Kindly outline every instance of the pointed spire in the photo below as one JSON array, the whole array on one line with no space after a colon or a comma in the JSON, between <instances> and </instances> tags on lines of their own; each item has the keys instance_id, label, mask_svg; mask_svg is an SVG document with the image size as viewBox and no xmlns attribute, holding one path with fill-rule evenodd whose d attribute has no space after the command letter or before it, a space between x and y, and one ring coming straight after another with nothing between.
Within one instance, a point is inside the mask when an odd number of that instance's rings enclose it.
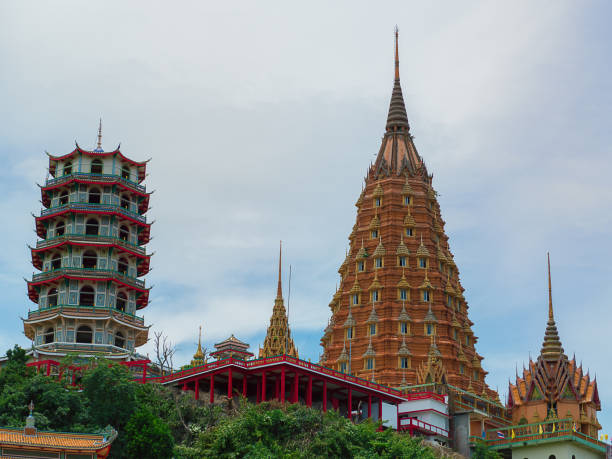
<instances>
[{"instance_id":1,"label":"pointed spire","mask_svg":"<svg viewBox=\"0 0 612 459\"><path fill-rule=\"evenodd\" d=\"M399 73L399 55L398 36L399 32L396 26L395 33L395 68L394 85L391 98L387 122L386 128L387 132L400 131L409 131L409 125L403 97L401 89Z\"/></svg>"},{"instance_id":2,"label":"pointed spire","mask_svg":"<svg viewBox=\"0 0 612 459\"><path fill-rule=\"evenodd\" d=\"M97 145L95 150L93 151L98 152L103 152L102 147L102 122L101 117L99 121L99 126L97 138Z\"/></svg>"},{"instance_id":3,"label":"pointed spire","mask_svg":"<svg viewBox=\"0 0 612 459\"><path fill-rule=\"evenodd\" d=\"M541 357L546 361L556 361L560 359L564 356L564 351L559 337L554 318L552 299L551 277L550 272L550 259L549 254L547 254L548 266L549 309L548 314L549 316L544 339L541 351Z\"/></svg>"},{"instance_id":4,"label":"pointed spire","mask_svg":"<svg viewBox=\"0 0 612 459\"><path fill-rule=\"evenodd\" d=\"M277 297L277 299L282 299L282 284L281 280L282 250L282 239L279 243L279 257L278 276Z\"/></svg>"}]
</instances>

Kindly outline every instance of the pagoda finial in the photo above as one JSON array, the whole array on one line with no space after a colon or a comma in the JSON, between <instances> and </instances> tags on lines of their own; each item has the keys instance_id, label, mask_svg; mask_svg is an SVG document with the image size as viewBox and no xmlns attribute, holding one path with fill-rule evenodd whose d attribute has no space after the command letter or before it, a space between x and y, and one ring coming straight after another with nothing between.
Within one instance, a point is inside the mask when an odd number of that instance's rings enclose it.
<instances>
[{"instance_id":1,"label":"pagoda finial","mask_svg":"<svg viewBox=\"0 0 612 459\"><path fill-rule=\"evenodd\" d=\"M550 261L550 257L548 251L547 253L548 275L548 283L549 305L549 320L554 320L553 312L552 295L551 280Z\"/></svg>"},{"instance_id":2,"label":"pagoda finial","mask_svg":"<svg viewBox=\"0 0 612 459\"><path fill-rule=\"evenodd\" d=\"M399 80L399 52L398 41L399 29L397 25L395 27L395 80Z\"/></svg>"},{"instance_id":3,"label":"pagoda finial","mask_svg":"<svg viewBox=\"0 0 612 459\"><path fill-rule=\"evenodd\" d=\"M97 142L97 146L96 150L102 150L101 141L102 143L102 120L100 117L99 121L99 125L98 134L97 138L98 138Z\"/></svg>"},{"instance_id":4,"label":"pagoda finial","mask_svg":"<svg viewBox=\"0 0 612 459\"><path fill-rule=\"evenodd\" d=\"M400 83L399 70L399 30L396 25L395 30L394 84L389 109L386 127L387 132L403 131L405 132L409 131L409 124L404 102Z\"/></svg>"},{"instance_id":5,"label":"pagoda finial","mask_svg":"<svg viewBox=\"0 0 612 459\"><path fill-rule=\"evenodd\" d=\"M279 243L279 257L278 276L277 297L277 299L282 299L282 286L281 277L282 257L282 239Z\"/></svg>"},{"instance_id":6,"label":"pagoda finial","mask_svg":"<svg viewBox=\"0 0 612 459\"><path fill-rule=\"evenodd\" d=\"M548 320L544 340L541 351L541 357L546 361L556 361L560 359L564 356L564 352L558 333L554 317L552 301L551 275L550 272L550 258L547 252L548 270L549 308L548 315Z\"/></svg>"}]
</instances>

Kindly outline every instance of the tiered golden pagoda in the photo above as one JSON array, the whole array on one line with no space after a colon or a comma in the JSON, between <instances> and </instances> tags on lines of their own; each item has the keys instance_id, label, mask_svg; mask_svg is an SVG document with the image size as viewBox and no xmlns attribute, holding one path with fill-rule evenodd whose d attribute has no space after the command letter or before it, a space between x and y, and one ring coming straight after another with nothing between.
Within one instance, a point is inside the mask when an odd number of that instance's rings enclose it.
<instances>
[{"instance_id":1,"label":"tiered golden pagoda","mask_svg":"<svg viewBox=\"0 0 612 459\"><path fill-rule=\"evenodd\" d=\"M535 363L530 359L528 368L523 370L522 377L516 376L516 384L509 384L508 406L511 411L514 425L541 422L546 420L569 419L574 420L574 429L596 439L601 428L596 413L601 407L596 380L591 380L589 375L583 373L582 366L578 366L575 359L569 360L565 354L558 333L554 317L552 299L550 271L550 261L548 260L549 303L548 320L541 352Z\"/></svg>"},{"instance_id":2,"label":"tiered golden pagoda","mask_svg":"<svg viewBox=\"0 0 612 459\"><path fill-rule=\"evenodd\" d=\"M198 366L202 365L206 363L206 357L202 349L201 344L201 331L202 327L200 325L199 330L199 335L198 346L196 351L191 362L191 366Z\"/></svg>"},{"instance_id":3,"label":"tiered golden pagoda","mask_svg":"<svg viewBox=\"0 0 612 459\"><path fill-rule=\"evenodd\" d=\"M377 158L366 173L365 186L356 202L357 212L356 222L349 237L350 249L340 269L340 285L330 304L332 316L321 342L324 349L320 360L323 365L394 387L428 383L447 383L465 390L469 389L496 399L497 395L487 387L484 380L487 373L481 366L481 359L474 347L476 339L471 331L467 305L442 218L430 175L413 142L400 85L399 62L396 32L395 78L385 132ZM373 323L373 311L377 319Z\"/></svg>"},{"instance_id":4,"label":"tiered golden pagoda","mask_svg":"<svg viewBox=\"0 0 612 459\"><path fill-rule=\"evenodd\" d=\"M263 347L259 349L259 358L264 358L281 355L287 355L298 358L298 352L291 337L291 332L288 323L288 319L282 294L281 270L282 262L282 244L279 253L279 268L278 277L277 296L274 303L273 312L264 342Z\"/></svg>"}]
</instances>

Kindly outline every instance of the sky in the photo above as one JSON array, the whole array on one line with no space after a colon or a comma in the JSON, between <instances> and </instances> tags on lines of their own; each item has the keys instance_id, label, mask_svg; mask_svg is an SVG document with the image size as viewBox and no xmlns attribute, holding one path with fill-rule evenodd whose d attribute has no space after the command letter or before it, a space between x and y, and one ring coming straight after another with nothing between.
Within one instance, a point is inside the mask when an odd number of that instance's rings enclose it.
<instances>
[{"instance_id":1,"label":"sky","mask_svg":"<svg viewBox=\"0 0 612 459\"><path fill-rule=\"evenodd\" d=\"M612 113L612 4L604 1L576 1L504 2L211 2L0 2L0 158L0 352L16 344L28 347L20 317L36 306L27 298L25 281L33 272L27 244L36 244L33 214L41 211L39 184L46 180L47 152L58 155L72 151L76 139L82 147L94 148L99 117L103 119L103 149L112 150L121 142L121 152L136 160L150 159L146 186L155 191L151 199L153 269L146 279L153 300L143 313L152 331L163 331L177 346L176 364L186 364L195 350L199 325L203 326L203 343L208 349L232 333L256 350L265 335L274 300L279 240L283 240L285 302L290 304L290 322L301 358L319 361L319 341L330 314L328 305L337 283L364 176L379 147L393 82L393 27L400 28L400 71L408 115L417 147L434 177L447 233L460 273L488 383L505 400L509 378L540 350L547 319L546 251L551 253L553 296L557 325L567 355L574 356L597 378L603 410L599 416L605 432L612 434L611 298L612 152L609 136ZM289 263L291 268L291 295L288 299ZM153 353L149 343L138 350Z\"/></svg>"}]
</instances>

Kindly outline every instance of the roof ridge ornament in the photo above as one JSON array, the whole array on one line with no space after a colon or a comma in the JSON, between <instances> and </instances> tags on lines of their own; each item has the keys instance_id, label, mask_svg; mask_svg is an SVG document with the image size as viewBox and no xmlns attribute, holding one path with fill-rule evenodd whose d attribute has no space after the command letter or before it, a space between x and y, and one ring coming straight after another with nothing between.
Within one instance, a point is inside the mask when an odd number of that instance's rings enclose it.
<instances>
[{"instance_id":1,"label":"roof ridge ornament","mask_svg":"<svg viewBox=\"0 0 612 459\"><path fill-rule=\"evenodd\" d=\"M95 150L93 151L96 152L103 152L102 145L102 120L100 117L99 122L99 126L97 138L97 145Z\"/></svg>"}]
</instances>

